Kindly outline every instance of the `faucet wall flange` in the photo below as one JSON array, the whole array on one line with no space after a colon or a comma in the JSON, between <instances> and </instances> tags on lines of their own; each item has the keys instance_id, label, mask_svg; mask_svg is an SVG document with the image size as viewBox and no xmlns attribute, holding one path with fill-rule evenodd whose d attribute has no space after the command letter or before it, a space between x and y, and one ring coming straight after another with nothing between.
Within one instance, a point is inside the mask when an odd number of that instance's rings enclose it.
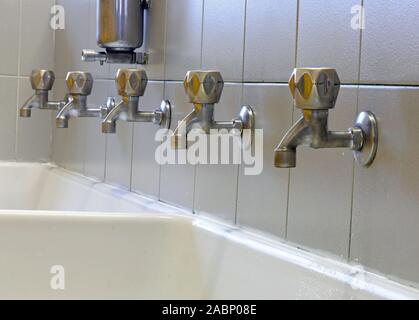
<instances>
[{"instance_id":1,"label":"faucet wall flange","mask_svg":"<svg viewBox=\"0 0 419 320\"><path fill-rule=\"evenodd\" d=\"M363 134L362 148L358 150L353 151L356 162L360 165L365 167L369 167L373 162L376 156L378 148L378 138L379 136L377 119L373 113L368 111L364 111L359 114L356 120L355 124L355 128L361 129Z\"/></svg>"},{"instance_id":2,"label":"faucet wall flange","mask_svg":"<svg viewBox=\"0 0 419 320\"><path fill-rule=\"evenodd\" d=\"M156 122L156 124L161 126L163 128L168 129L170 128L171 120L171 111L172 109L170 101L166 100L164 100L161 102L160 109L160 114L159 118Z\"/></svg>"}]
</instances>

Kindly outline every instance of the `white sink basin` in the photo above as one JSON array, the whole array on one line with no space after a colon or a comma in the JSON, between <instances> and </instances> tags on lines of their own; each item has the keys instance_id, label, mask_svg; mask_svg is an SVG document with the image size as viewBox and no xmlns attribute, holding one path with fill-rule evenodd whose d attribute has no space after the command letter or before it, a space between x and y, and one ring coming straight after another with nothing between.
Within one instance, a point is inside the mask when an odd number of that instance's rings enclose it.
<instances>
[{"instance_id":1,"label":"white sink basin","mask_svg":"<svg viewBox=\"0 0 419 320\"><path fill-rule=\"evenodd\" d=\"M333 259L309 253L271 239L233 228L205 218L189 215L149 200L103 185L46 165L14 164L1 164L0 169L0 214L0 295L1 299L165 299L364 299L391 298L419 298L419 292L415 289ZM60 282L59 288L51 284L58 275ZM109 212L92 213L100 210Z\"/></svg>"},{"instance_id":2,"label":"white sink basin","mask_svg":"<svg viewBox=\"0 0 419 320\"><path fill-rule=\"evenodd\" d=\"M175 210L156 201L141 197L125 190L95 181L48 164L26 163L5 163L0 163L0 209L29 210L62 211L128 212L172 212Z\"/></svg>"}]
</instances>

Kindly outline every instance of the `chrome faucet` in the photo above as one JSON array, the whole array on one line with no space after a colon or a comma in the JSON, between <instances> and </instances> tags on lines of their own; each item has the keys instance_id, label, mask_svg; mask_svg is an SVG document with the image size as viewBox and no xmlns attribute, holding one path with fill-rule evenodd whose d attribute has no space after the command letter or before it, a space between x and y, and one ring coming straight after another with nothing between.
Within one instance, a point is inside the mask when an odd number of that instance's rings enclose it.
<instances>
[{"instance_id":1,"label":"chrome faucet","mask_svg":"<svg viewBox=\"0 0 419 320\"><path fill-rule=\"evenodd\" d=\"M31 117L31 112L33 108L37 108L43 110L58 110L62 108L65 103L63 102L57 102L49 101L49 92L52 88L55 80L55 76L53 71L45 70L33 70L30 76L30 80L32 88L35 92L24 104L20 111L20 117L24 117L28 118Z\"/></svg>"},{"instance_id":2,"label":"chrome faucet","mask_svg":"<svg viewBox=\"0 0 419 320\"><path fill-rule=\"evenodd\" d=\"M140 97L144 95L147 86L148 80L146 72L144 70L134 69L118 69L116 77L116 82L118 93L122 98L121 102L116 105L108 114L106 118L102 122L102 133L116 133L116 121L120 120L130 122L148 122L153 123L167 129L170 127L171 115L171 105L169 101L162 101L160 108L155 111L139 111L138 109Z\"/></svg>"},{"instance_id":3,"label":"chrome faucet","mask_svg":"<svg viewBox=\"0 0 419 320\"><path fill-rule=\"evenodd\" d=\"M209 134L211 129L237 129L243 134L244 130L248 129L253 131L255 123L253 109L249 106L243 106L239 114L239 117L230 121L214 121L214 113L215 105L219 102L223 91L224 83L221 73L217 71L205 71L200 70L188 72L184 81L184 87L190 103L194 104L194 109L181 121L171 137L171 145L173 149L183 149L187 148L187 135L192 129L194 124L198 124L206 134Z\"/></svg>"},{"instance_id":4,"label":"chrome faucet","mask_svg":"<svg viewBox=\"0 0 419 320\"><path fill-rule=\"evenodd\" d=\"M93 78L91 74L87 72L75 71L77 72L69 72L66 78L66 82L68 90L68 94L64 104L60 110L56 118L56 124L57 128L68 128L68 122L70 118L95 117L99 117L104 118L114 106L114 101L109 97L107 104L99 107L100 108L89 108L87 104L87 97L91 94L93 86Z\"/></svg>"},{"instance_id":5,"label":"chrome faucet","mask_svg":"<svg viewBox=\"0 0 419 320\"><path fill-rule=\"evenodd\" d=\"M327 68L297 68L294 71L289 82L289 86L294 100L294 106L302 110L303 115L292 127L287 133L275 150L275 166L279 168L292 168L296 167L296 150L299 145L308 146L316 149L325 148L348 148L354 151L354 155L357 162L363 166L368 166L372 164L376 154L378 142L378 131L376 118L372 112L361 112L358 116L354 126L346 131L328 131L328 116L329 110L334 108L340 88L340 81L335 69Z\"/></svg>"}]
</instances>

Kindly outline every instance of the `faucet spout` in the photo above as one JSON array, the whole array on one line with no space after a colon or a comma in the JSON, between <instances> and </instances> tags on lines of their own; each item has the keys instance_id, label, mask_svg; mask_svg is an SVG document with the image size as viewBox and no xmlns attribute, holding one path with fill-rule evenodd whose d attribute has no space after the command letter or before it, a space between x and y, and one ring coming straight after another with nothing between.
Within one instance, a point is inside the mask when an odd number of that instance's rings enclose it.
<instances>
[{"instance_id":1,"label":"faucet spout","mask_svg":"<svg viewBox=\"0 0 419 320\"><path fill-rule=\"evenodd\" d=\"M68 128L68 122L71 116L71 112L74 108L75 106L73 97L69 97L67 102L61 109L58 114L56 118L56 124L57 128Z\"/></svg>"},{"instance_id":2,"label":"faucet spout","mask_svg":"<svg viewBox=\"0 0 419 320\"><path fill-rule=\"evenodd\" d=\"M296 167L296 150L298 145L305 144L307 139L309 136L308 132L309 128L306 122L302 116L288 131L283 138L275 150L275 167L280 168L292 168Z\"/></svg>"},{"instance_id":3,"label":"faucet spout","mask_svg":"<svg viewBox=\"0 0 419 320\"><path fill-rule=\"evenodd\" d=\"M39 107L39 100L36 94L33 94L24 104L20 111L19 110L20 117L30 118L31 116L32 107L33 108L35 108Z\"/></svg>"},{"instance_id":4,"label":"faucet spout","mask_svg":"<svg viewBox=\"0 0 419 320\"><path fill-rule=\"evenodd\" d=\"M180 121L178 126L171 137L171 147L174 149L186 149L187 147L187 136L188 134L191 130L194 124L200 122L199 119L199 112L195 109L187 115L184 119Z\"/></svg>"},{"instance_id":5,"label":"faucet spout","mask_svg":"<svg viewBox=\"0 0 419 320\"><path fill-rule=\"evenodd\" d=\"M123 117L123 116L128 117L126 104L124 100L123 100L117 104L108 114L104 120L102 122L102 133L108 134L112 134L116 133L116 121Z\"/></svg>"}]
</instances>

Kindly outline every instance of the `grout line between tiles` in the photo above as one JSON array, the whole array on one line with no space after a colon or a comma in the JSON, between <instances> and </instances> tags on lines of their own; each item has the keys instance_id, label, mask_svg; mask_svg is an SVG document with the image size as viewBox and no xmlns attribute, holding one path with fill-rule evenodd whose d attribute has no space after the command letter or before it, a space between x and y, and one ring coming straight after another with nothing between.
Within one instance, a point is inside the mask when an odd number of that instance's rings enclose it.
<instances>
[{"instance_id":1,"label":"grout line between tiles","mask_svg":"<svg viewBox=\"0 0 419 320\"><path fill-rule=\"evenodd\" d=\"M390 83L366 83L346 82L342 82L340 86L346 86L369 87L388 87L415 88L419 88L419 84L412 84ZM249 81L244 81L226 80L224 84L232 84L255 85L288 85L288 81L273 81L269 82ZM159 83L182 83L184 79L173 80L169 79L163 80L148 79L150 83L154 82ZM0 73L0 78L10 78L29 79L29 77L25 76L1 75ZM114 81L114 78L95 78L95 81ZM56 78L56 80L66 80L63 78Z\"/></svg>"},{"instance_id":2,"label":"grout line between tiles","mask_svg":"<svg viewBox=\"0 0 419 320\"><path fill-rule=\"evenodd\" d=\"M298 54L298 46L299 40L298 42L299 32L299 26L300 8L300 0L297 0L296 17L296 38L295 49L294 64L295 68L297 64Z\"/></svg>"},{"instance_id":3,"label":"grout line between tiles","mask_svg":"<svg viewBox=\"0 0 419 320\"><path fill-rule=\"evenodd\" d=\"M350 206L349 229L348 249L347 256L348 261L352 260L351 259L352 236L353 220L354 200L355 178L356 163L353 159L352 171L351 202ZM360 83L361 77L362 52L363 36L363 28L360 29L359 42L358 67L358 83ZM358 115L359 112L359 103L360 85L358 85L357 90L356 111ZM364 0L361 0L361 7L364 8ZM364 21L364 17L361 17L361 21Z\"/></svg>"},{"instance_id":4,"label":"grout line between tiles","mask_svg":"<svg viewBox=\"0 0 419 320\"><path fill-rule=\"evenodd\" d=\"M201 25L201 34L200 63L200 69L202 69L203 61L203 52L204 32L205 12L205 1L207 0L202 0L202 4ZM197 176L199 163L198 165L194 165L194 177L193 181L192 202L192 206L191 210L193 214L197 214L199 213L195 210L196 200L196 196L195 198L196 192ZM170 82L172 81L168 81L166 82Z\"/></svg>"},{"instance_id":5,"label":"grout line between tiles","mask_svg":"<svg viewBox=\"0 0 419 320\"><path fill-rule=\"evenodd\" d=\"M18 160L18 154L19 150L18 146L19 140L19 116L17 110L19 106L20 90L21 90L20 85L20 78L19 78L21 71L21 61L22 39L22 0L19 0L19 21L18 26L19 24L18 39L18 57L17 76L16 95L15 126L15 137L14 156L15 160Z\"/></svg>"},{"instance_id":6,"label":"grout line between tiles","mask_svg":"<svg viewBox=\"0 0 419 320\"><path fill-rule=\"evenodd\" d=\"M285 222L284 239L288 239L288 233L289 211L290 206L291 174L291 169L288 169L288 183L287 198L286 209ZM298 66L297 65L298 53L299 26L300 8L300 0L297 0L296 17L296 35L295 54L294 67ZM293 123L294 117L294 108L292 108L291 115L291 124Z\"/></svg>"},{"instance_id":7,"label":"grout line between tiles","mask_svg":"<svg viewBox=\"0 0 419 320\"><path fill-rule=\"evenodd\" d=\"M244 24L243 29L244 27L243 40L243 44L242 65L242 75L241 80L242 78L241 85L242 83L241 90L241 105L244 105L244 90L245 68L245 64L246 42L247 21L247 17L248 0L245 0L244 11ZM238 221L238 210L239 192L240 174L241 164L237 165L236 187L235 209L234 216L234 224L237 225Z\"/></svg>"},{"instance_id":8,"label":"grout line between tiles","mask_svg":"<svg viewBox=\"0 0 419 320\"><path fill-rule=\"evenodd\" d=\"M201 46L200 53L200 68L202 68L203 62L203 49L204 31L205 13L205 1L207 0L202 0L202 7L201 24Z\"/></svg>"}]
</instances>

